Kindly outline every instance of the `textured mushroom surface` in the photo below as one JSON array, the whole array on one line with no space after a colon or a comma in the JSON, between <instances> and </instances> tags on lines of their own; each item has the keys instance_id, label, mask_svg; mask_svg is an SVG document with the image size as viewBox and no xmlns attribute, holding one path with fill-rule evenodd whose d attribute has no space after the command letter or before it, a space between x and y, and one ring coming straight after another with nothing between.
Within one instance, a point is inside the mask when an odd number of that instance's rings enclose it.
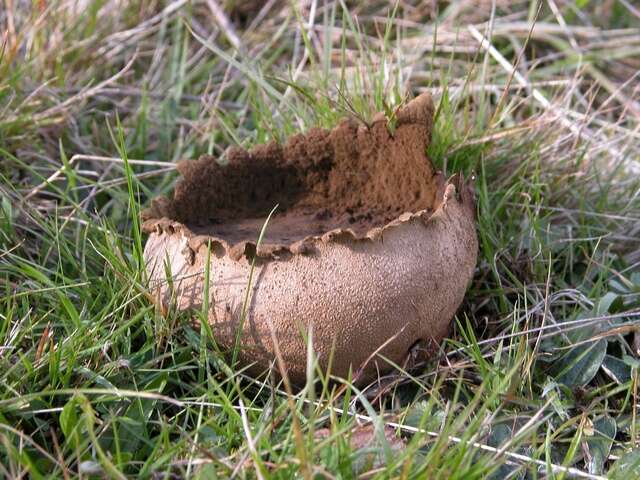
<instances>
[{"instance_id":1,"label":"textured mushroom surface","mask_svg":"<svg viewBox=\"0 0 640 480\"><path fill-rule=\"evenodd\" d=\"M394 131L389 130L385 116L379 113L368 127L346 119L332 130L312 129L304 135L292 136L283 146L276 143L257 146L248 152L238 148L228 151L225 165L210 157L181 162L178 167L183 177L177 185L172 199L157 198L143 215L145 231L150 234L144 252L151 285L159 302L175 302L180 309L202 309L207 245L211 245L209 319L217 342L226 349L232 348L241 327L240 360L256 373L268 369L274 359L273 337L277 339L289 375L296 384L305 381L308 332L313 328L313 348L323 369L331 364L331 373L340 377L359 370L361 382L404 363L416 343L434 347L442 340L471 280L476 262L475 207L473 197L460 174L447 181L433 167L426 154L434 117L431 96L422 94L397 112ZM268 215L276 204L277 208L267 224L261 244L256 243ZM252 261L256 260L252 284L248 284ZM242 310L248 287L250 291L246 311Z\"/></svg>"}]
</instances>

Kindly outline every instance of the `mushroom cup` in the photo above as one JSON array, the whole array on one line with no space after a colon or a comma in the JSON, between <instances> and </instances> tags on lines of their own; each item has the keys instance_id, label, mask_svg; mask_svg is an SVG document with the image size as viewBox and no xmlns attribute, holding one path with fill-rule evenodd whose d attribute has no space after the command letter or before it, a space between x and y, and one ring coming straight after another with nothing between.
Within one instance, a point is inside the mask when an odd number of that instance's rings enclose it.
<instances>
[{"instance_id":1,"label":"mushroom cup","mask_svg":"<svg viewBox=\"0 0 640 480\"><path fill-rule=\"evenodd\" d=\"M391 121L379 113L368 126L347 119L331 130L313 129L303 135L294 135L282 145L274 142L246 151L237 147L227 151L225 163L208 156L178 164L182 176L171 199L157 198L143 214L143 229L149 234L144 253L150 287L158 304L174 304L179 310L201 310L208 292L208 320L218 346L228 351L238 348L238 361L255 375L274 367L276 355L280 355L289 378L298 385L306 381L308 352L311 348L321 369L343 379L351 374L361 383L413 362L418 351L422 359L432 356L447 333L473 275L477 258L474 197L460 173L447 180L432 165L426 153L433 125L433 104L430 96L424 93L397 111Z\"/></svg>"}]
</instances>

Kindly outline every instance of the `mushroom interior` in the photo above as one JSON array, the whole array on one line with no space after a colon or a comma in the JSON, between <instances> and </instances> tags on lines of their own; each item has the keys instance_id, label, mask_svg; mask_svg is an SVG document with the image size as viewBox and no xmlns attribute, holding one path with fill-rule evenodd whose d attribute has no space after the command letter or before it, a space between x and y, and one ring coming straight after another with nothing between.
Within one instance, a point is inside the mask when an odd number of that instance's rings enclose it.
<instances>
[{"instance_id":1,"label":"mushroom interior","mask_svg":"<svg viewBox=\"0 0 640 480\"><path fill-rule=\"evenodd\" d=\"M183 161L177 166L183 178L176 186L173 199L163 207L164 215L183 224L194 234L216 237L231 245L256 241L269 213L277 206L266 227L263 244L290 245L309 236L319 236L334 229L351 229L357 237L363 237L371 228L382 227L405 212L434 211L441 201L444 184L442 176L435 171L426 154L431 132L433 109L430 98L418 97L398 113L395 131L390 131L385 117L379 114L369 127L346 119L332 130L313 129L306 133L293 136L282 146L274 142L255 147L250 151L238 148L231 148L226 154L227 163L222 165L212 157L203 157L196 161Z\"/></svg>"}]
</instances>

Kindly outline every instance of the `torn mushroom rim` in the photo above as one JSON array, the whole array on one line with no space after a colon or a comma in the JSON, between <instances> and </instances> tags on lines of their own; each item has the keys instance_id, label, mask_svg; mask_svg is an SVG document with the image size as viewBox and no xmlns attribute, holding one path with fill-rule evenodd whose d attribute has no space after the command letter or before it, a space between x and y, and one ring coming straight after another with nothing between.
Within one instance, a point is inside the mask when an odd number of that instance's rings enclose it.
<instances>
[{"instance_id":1,"label":"torn mushroom rim","mask_svg":"<svg viewBox=\"0 0 640 480\"><path fill-rule=\"evenodd\" d=\"M413 212L406 212L381 226L372 227L360 236L351 228L334 228L320 235L311 235L287 244L261 243L249 240L231 244L224 239L214 235L194 234L187 225L165 216L153 218L158 210L152 207L144 212L147 218L143 223L142 228L144 232L160 235L165 234L172 235L178 232L182 233L191 252L190 258L194 261L197 253L210 242L212 254L219 258L226 255L237 262L244 257L250 260L256 257L262 260L284 260L290 256L313 253L317 244L341 243L346 244L379 240L387 231L420 219L426 226L440 210L444 210L449 201L456 201L473 209L474 203L472 191L469 185L465 183L463 174L457 173L444 182L442 173L438 171L436 180L438 187L437 202L433 207Z\"/></svg>"}]
</instances>

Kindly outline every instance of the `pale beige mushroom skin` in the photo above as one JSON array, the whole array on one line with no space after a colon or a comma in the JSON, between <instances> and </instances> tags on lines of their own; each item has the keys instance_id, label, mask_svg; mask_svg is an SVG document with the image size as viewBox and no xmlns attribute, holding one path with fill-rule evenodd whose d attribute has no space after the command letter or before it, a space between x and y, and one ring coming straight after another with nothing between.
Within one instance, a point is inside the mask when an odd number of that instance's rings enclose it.
<instances>
[{"instance_id":1,"label":"pale beige mushroom skin","mask_svg":"<svg viewBox=\"0 0 640 480\"><path fill-rule=\"evenodd\" d=\"M326 370L331 356L331 374L345 378L351 369L354 373L369 360L360 373L359 382L368 381L395 368L387 360L402 367L415 343L423 341L435 350L449 330L451 321L462 301L475 269L478 248L475 227L475 205L473 196L460 175L447 183L438 177L440 184L434 209L402 214L397 219L361 234L340 227L323 235L310 236L283 248L266 245L259 249L242 333L239 360L255 375L271 367L274 360L272 331L277 339L290 379L295 383L305 383L307 352L306 334L313 328L313 349L322 368ZM161 202L155 204L144 225L149 234L144 253L150 285L155 297L164 304L174 302L179 310L202 308L208 237L194 234L188 227L171 218L172 209ZM235 246L212 236L209 321L218 345L227 349L234 348L251 268L251 242L241 245L243 255L231 254ZM433 114L431 100L419 97L414 105L429 107L428 116ZM167 266L173 279L167 282ZM404 118L414 118L409 110ZM417 123L425 119L418 114Z\"/></svg>"}]
</instances>

